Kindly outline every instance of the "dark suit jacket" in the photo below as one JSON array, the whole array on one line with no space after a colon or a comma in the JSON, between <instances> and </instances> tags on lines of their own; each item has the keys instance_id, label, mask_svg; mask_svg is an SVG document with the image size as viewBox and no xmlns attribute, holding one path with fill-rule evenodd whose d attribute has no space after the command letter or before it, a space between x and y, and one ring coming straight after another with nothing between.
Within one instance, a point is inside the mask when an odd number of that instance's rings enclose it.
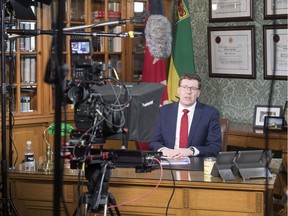
<instances>
[{"instance_id":1,"label":"dark suit jacket","mask_svg":"<svg viewBox=\"0 0 288 216\"><path fill-rule=\"evenodd\" d=\"M199 102L197 102L193 119L191 124L188 141L188 146L186 147L192 146L196 147L200 152L199 156L217 156L221 149L221 136L220 119L219 111L212 107ZM176 127L178 108L178 102L165 105L159 108L159 111L154 130L153 129L152 135L149 142L149 150L156 151L162 147L167 147L173 149L175 142Z\"/></svg>"}]
</instances>

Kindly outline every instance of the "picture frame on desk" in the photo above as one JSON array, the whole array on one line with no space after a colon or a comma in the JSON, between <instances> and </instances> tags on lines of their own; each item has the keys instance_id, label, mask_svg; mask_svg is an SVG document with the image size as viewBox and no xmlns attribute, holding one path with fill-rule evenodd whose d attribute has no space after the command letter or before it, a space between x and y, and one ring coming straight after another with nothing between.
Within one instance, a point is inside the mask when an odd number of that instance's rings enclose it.
<instances>
[{"instance_id":1,"label":"picture frame on desk","mask_svg":"<svg viewBox=\"0 0 288 216\"><path fill-rule=\"evenodd\" d=\"M253 127L256 128L264 128L265 117L267 116L274 117L281 117L282 111L282 106L270 106L270 107L267 105L255 105L254 112L253 123Z\"/></svg>"},{"instance_id":2,"label":"picture frame on desk","mask_svg":"<svg viewBox=\"0 0 288 216\"><path fill-rule=\"evenodd\" d=\"M256 79L255 66L255 26L230 26L228 27L208 27L208 49L209 71L209 77L243 78Z\"/></svg>"},{"instance_id":3,"label":"picture frame on desk","mask_svg":"<svg viewBox=\"0 0 288 216\"><path fill-rule=\"evenodd\" d=\"M280 116L282 117L269 116L265 116L264 123L264 128L268 130L283 130L284 124L284 117Z\"/></svg>"},{"instance_id":4,"label":"picture frame on desk","mask_svg":"<svg viewBox=\"0 0 288 216\"><path fill-rule=\"evenodd\" d=\"M287 11L287 0L276 0L278 1L270 0L264 0L264 19L287 19L288 16ZM276 2L276 4L274 3ZM275 7L274 5L275 4Z\"/></svg>"},{"instance_id":5,"label":"picture frame on desk","mask_svg":"<svg viewBox=\"0 0 288 216\"><path fill-rule=\"evenodd\" d=\"M268 79L287 80L288 76L288 70L287 47L288 39L287 41L288 36L287 29L288 29L287 25L263 25L264 51L264 79Z\"/></svg>"},{"instance_id":6,"label":"picture frame on desk","mask_svg":"<svg viewBox=\"0 0 288 216\"><path fill-rule=\"evenodd\" d=\"M209 0L209 21L212 22L226 22L249 21L253 20L253 15L252 10L253 6L252 4L252 0Z\"/></svg>"}]
</instances>

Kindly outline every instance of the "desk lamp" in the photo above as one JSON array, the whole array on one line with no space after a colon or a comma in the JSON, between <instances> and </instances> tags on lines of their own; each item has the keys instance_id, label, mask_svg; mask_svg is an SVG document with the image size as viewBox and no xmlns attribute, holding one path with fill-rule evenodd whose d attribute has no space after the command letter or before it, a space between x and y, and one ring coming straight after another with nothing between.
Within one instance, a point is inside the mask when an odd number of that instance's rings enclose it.
<instances>
[{"instance_id":1,"label":"desk lamp","mask_svg":"<svg viewBox=\"0 0 288 216\"><path fill-rule=\"evenodd\" d=\"M48 130L48 134L55 134L55 125L53 122L50 126L45 129L42 135L44 140L46 144L46 160L39 166L38 171L43 172L49 172L47 173L53 172L54 168L53 156L53 152L52 152L50 143L49 142L46 138L46 133ZM65 123L61 123L61 136L69 135L70 133L74 128L69 124Z\"/></svg>"}]
</instances>

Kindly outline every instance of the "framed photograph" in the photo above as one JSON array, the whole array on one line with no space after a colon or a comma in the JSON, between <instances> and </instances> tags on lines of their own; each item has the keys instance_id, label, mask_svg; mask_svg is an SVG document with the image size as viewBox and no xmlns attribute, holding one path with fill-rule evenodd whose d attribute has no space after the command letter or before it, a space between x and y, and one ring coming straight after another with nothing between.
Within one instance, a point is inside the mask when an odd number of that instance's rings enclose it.
<instances>
[{"instance_id":1,"label":"framed photograph","mask_svg":"<svg viewBox=\"0 0 288 216\"><path fill-rule=\"evenodd\" d=\"M286 19L288 18L287 13L288 4L287 0L264 0L264 19Z\"/></svg>"},{"instance_id":2,"label":"framed photograph","mask_svg":"<svg viewBox=\"0 0 288 216\"><path fill-rule=\"evenodd\" d=\"M278 25L274 26L268 25L263 25L264 51L264 79L272 79L287 80L288 74L288 63L287 52L288 36L287 25Z\"/></svg>"},{"instance_id":3,"label":"framed photograph","mask_svg":"<svg viewBox=\"0 0 288 216\"><path fill-rule=\"evenodd\" d=\"M282 111L282 106L270 106L270 108L267 104L267 106L263 105L255 105L254 114L254 128L263 128L264 126L265 118L266 116L275 117L281 117Z\"/></svg>"},{"instance_id":4,"label":"framed photograph","mask_svg":"<svg viewBox=\"0 0 288 216\"><path fill-rule=\"evenodd\" d=\"M248 21L253 20L252 5L252 0L209 0L209 21L212 22L225 22L229 21L233 22L242 21Z\"/></svg>"},{"instance_id":5,"label":"framed photograph","mask_svg":"<svg viewBox=\"0 0 288 216\"><path fill-rule=\"evenodd\" d=\"M209 76L212 77L245 78L255 79L256 75L255 74L255 30L254 26L236 26L231 27L208 27L208 44Z\"/></svg>"},{"instance_id":6,"label":"framed photograph","mask_svg":"<svg viewBox=\"0 0 288 216\"><path fill-rule=\"evenodd\" d=\"M264 127L265 129L274 130L283 130L284 122L284 117L279 117L265 116L264 123Z\"/></svg>"}]
</instances>

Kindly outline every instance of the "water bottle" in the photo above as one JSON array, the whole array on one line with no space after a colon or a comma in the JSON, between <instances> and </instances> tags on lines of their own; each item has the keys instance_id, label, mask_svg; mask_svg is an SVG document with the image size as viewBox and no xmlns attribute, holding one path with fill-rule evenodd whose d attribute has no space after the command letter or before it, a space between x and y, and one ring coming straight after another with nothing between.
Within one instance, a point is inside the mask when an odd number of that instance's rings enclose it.
<instances>
[{"instance_id":1,"label":"water bottle","mask_svg":"<svg viewBox=\"0 0 288 216\"><path fill-rule=\"evenodd\" d=\"M35 171L35 167L34 150L32 144L32 142L31 141L27 141L26 144L26 149L24 155L25 153L24 164L24 170L27 171Z\"/></svg>"}]
</instances>

